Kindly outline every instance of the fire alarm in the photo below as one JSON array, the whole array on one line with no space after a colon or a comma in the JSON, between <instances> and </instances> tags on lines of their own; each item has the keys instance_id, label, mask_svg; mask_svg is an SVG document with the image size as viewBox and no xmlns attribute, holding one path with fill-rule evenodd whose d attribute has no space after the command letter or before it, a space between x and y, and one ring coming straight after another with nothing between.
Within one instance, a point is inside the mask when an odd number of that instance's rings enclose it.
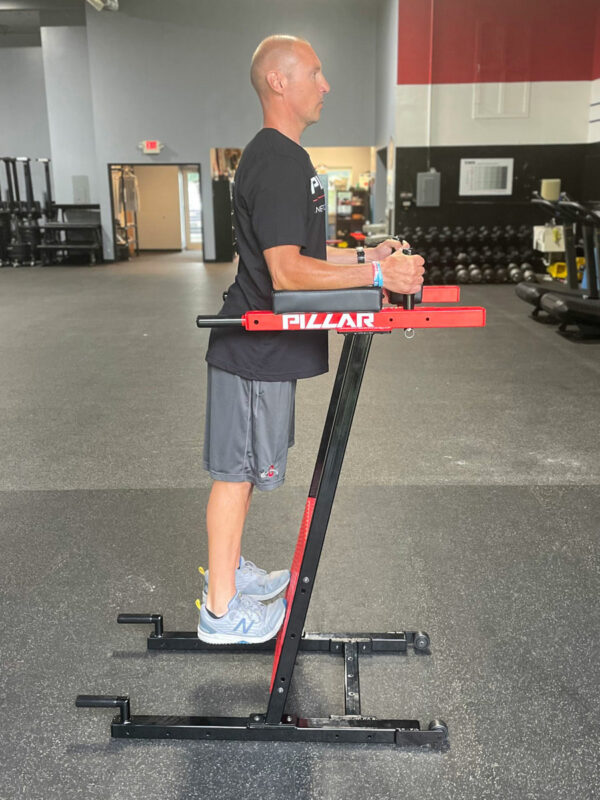
<instances>
[{"instance_id":1,"label":"fire alarm","mask_svg":"<svg viewBox=\"0 0 600 800\"><path fill-rule=\"evenodd\" d=\"M143 140L138 144L138 148L140 148L144 154L156 154L160 153L164 146L159 140Z\"/></svg>"}]
</instances>

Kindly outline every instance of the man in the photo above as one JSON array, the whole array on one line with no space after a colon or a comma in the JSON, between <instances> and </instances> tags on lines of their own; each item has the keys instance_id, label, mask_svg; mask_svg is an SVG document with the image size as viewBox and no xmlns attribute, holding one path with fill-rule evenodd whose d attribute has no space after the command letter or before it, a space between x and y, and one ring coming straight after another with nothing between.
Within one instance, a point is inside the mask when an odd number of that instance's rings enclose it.
<instances>
[{"instance_id":1,"label":"man","mask_svg":"<svg viewBox=\"0 0 600 800\"><path fill-rule=\"evenodd\" d=\"M291 36L270 36L259 45L252 58L251 81L263 108L264 126L245 149L236 174L233 199L239 255L238 272L221 312L224 316L239 316L249 310L272 308L271 290L333 289L378 285L399 293L416 293L422 285L423 258L403 255L400 242L390 240L361 254L326 247L324 191L306 152L299 144L304 128L318 121L329 87L316 54L307 41ZM265 605L288 585L289 570L267 573L241 557L241 539L254 485L260 490L272 490L284 482L288 446L293 445L295 380L327 372L327 332L246 333L242 328L219 328L212 331L206 358L208 363L208 391L204 465L214 480L207 507L209 562L198 629L199 639L212 643L261 642L273 637L283 622L286 604L282 598Z\"/></svg>"}]
</instances>

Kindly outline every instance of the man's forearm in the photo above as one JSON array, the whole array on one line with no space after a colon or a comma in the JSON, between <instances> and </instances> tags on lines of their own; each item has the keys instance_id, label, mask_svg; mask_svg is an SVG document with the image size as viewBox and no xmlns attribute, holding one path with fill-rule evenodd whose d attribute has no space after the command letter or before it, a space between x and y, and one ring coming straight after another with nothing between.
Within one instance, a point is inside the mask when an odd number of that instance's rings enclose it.
<instances>
[{"instance_id":1,"label":"man's forearm","mask_svg":"<svg viewBox=\"0 0 600 800\"><path fill-rule=\"evenodd\" d=\"M342 265L356 265L358 261L356 249L352 248L337 248L327 246L327 261L331 263L336 263ZM370 262L377 259L376 258L375 248L365 248L365 262Z\"/></svg>"},{"instance_id":2,"label":"man's forearm","mask_svg":"<svg viewBox=\"0 0 600 800\"><path fill-rule=\"evenodd\" d=\"M340 258L334 262L324 261L299 254L289 253L287 258L283 259L269 265L275 290L331 289L350 288L373 285L373 266L369 264L357 264L354 255L354 260L346 259L345 263ZM344 251L331 248L336 254Z\"/></svg>"}]
</instances>

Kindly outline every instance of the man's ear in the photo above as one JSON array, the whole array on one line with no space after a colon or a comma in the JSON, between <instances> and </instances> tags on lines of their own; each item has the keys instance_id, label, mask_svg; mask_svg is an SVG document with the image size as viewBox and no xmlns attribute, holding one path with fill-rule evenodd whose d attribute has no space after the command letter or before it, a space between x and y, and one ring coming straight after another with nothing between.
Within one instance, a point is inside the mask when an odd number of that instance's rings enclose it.
<instances>
[{"instance_id":1,"label":"man's ear","mask_svg":"<svg viewBox=\"0 0 600 800\"><path fill-rule=\"evenodd\" d=\"M286 79L283 73L274 70L266 73L266 81L271 90L278 94L281 94L285 88L286 83Z\"/></svg>"}]
</instances>

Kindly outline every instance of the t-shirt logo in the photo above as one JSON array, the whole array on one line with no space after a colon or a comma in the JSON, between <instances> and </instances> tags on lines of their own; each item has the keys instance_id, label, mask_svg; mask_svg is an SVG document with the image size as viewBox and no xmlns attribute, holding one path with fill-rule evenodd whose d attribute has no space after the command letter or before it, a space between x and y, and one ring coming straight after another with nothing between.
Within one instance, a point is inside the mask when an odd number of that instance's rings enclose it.
<instances>
[{"instance_id":1,"label":"t-shirt logo","mask_svg":"<svg viewBox=\"0 0 600 800\"><path fill-rule=\"evenodd\" d=\"M325 209L324 197L325 197L322 185L318 176L316 175L311 177L310 184L312 199L315 213L323 213Z\"/></svg>"}]
</instances>

